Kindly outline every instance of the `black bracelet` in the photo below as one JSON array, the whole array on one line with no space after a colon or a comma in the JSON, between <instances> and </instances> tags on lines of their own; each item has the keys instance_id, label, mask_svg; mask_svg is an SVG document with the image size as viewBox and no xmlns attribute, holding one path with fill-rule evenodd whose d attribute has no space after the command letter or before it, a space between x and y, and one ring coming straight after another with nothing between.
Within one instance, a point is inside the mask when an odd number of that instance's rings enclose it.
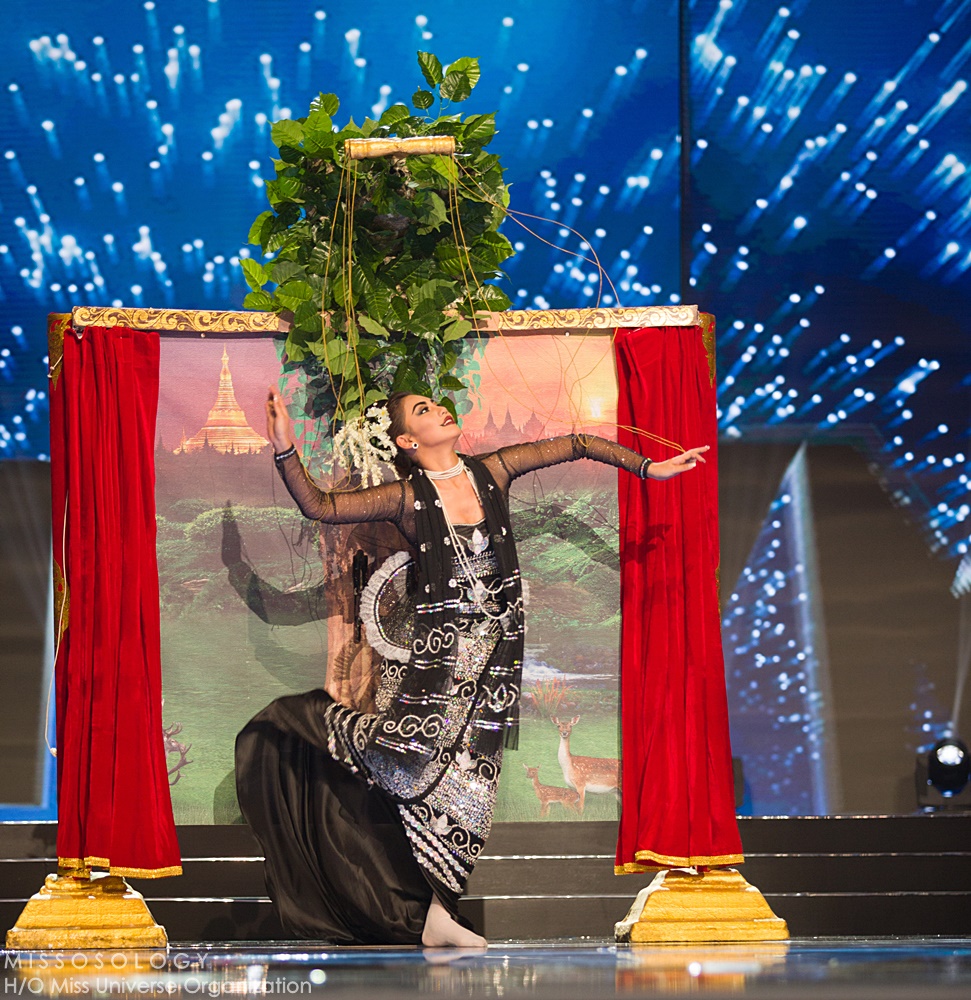
<instances>
[{"instance_id":1,"label":"black bracelet","mask_svg":"<svg viewBox=\"0 0 971 1000\"><path fill-rule=\"evenodd\" d=\"M274 453L274 462L281 462L292 455L296 454L296 447L292 444L291 447L283 452L279 453Z\"/></svg>"},{"instance_id":2,"label":"black bracelet","mask_svg":"<svg viewBox=\"0 0 971 1000\"><path fill-rule=\"evenodd\" d=\"M639 476L642 480L646 480L648 477L647 473L650 465L652 464L652 460L645 457L641 465L639 472Z\"/></svg>"}]
</instances>

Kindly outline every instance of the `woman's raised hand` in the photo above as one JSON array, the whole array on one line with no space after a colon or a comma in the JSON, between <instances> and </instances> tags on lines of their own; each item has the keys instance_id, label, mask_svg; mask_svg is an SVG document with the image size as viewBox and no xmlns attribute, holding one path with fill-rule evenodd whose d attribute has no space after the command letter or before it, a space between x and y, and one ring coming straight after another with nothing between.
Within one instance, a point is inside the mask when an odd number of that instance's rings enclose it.
<instances>
[{"instance_id":1,"label":"woman's raised hand","mask_svg":"<svg viewBox=\"0 0 971 1000\"><path fill-rule=\"evenodd\" d=\"M269 388L266 402L267 428L267 436L274 450L278 454L288 450L293 444L291 433L291 423L286 406L278 390L272 384Z\"/></svg>"},{"instance_id":2,"label":"woman's raised hand","mask_svg":"<svg viewBox=\"0 0 971 1000\"><path fill-rule=\"evenodd\" d=\"M690 469L695 468L698 463L705 463L704 453L710 450L710 445L697 448L689 449L680 455L662 462L652 462L648 467L647 474L648 478L660 480L670 479Z\"/></svg>"}]
</instances>

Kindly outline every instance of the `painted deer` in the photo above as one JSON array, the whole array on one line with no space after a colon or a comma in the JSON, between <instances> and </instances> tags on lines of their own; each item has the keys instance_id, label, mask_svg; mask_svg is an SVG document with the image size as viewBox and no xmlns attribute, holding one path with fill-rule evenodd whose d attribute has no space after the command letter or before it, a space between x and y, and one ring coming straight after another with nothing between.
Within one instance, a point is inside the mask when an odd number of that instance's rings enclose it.
<instances>
[{"instance_id":1,"label":"painted deer","mask_svg":"<svg viewBox=\"0 0 971 1000\"><path fill-rule=\"evenodd\" d=\"M555 717L551 717L551 721L557 726L560 736L558 759L562 769L565 781L579 794L579 812L583 814L586 792L600 793L613 792L619 796L620 792L620 763L618 759L577 756L571 753L569 743L572 730L580 720L580 716L575 716L569 721L561 721Z\"/></svg>"},{"instance_id":2,"label":"painted deer","mask_svg":"<svg viewBox=\"0 0 971 1000\"><path fill-rule=\"evenodd\" d=\"M535 793L541 804L540 816L545 817L549 814L550 804L559 803L564 808L578 812L578 795L575 789L541 784L538 776L540 767L529 767L523 764L528 777L532 782Z\"/></svg>"}]
</instances>

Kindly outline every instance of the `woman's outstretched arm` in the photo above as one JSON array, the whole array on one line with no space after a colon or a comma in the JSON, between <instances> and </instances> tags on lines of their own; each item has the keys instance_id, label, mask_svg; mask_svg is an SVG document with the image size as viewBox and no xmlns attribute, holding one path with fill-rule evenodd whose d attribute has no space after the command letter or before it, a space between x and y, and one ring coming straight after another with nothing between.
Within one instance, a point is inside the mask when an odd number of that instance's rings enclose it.
<instances>
[{"instance_id":1,"label":"woman's outstretched arm","mask_svg":"<svg viewBox=\"0 0 971 1000\"><path fill-rule=\"evenodd\" d=\"M582 458L587 458L627 470L643 478L668 479L705 462L704 453L709 450L709 446L691 449L676 457L660 462L653 461L634 451L619 444L593 435L573 434L537 442L520 444L499 449L495 454L496 460L510 480L534 470Z\"/></svg>"},{"instance_id":2,"label":"woman's outstretched arm","mask_svg":"<svg viewBox=\"0 0 971 1000\"><path fill-rule=\"evenodd\" d=\"M354 523L366 521L386 520L399 523L404 509L404 482L395 482L364 490L324 491L312 481L302 463L293 443L289 414L277 389L271 385L266 402L267 435L274 450L274 462L288 490L305 517L328 523Z\"/></svg>"}]
</instances>

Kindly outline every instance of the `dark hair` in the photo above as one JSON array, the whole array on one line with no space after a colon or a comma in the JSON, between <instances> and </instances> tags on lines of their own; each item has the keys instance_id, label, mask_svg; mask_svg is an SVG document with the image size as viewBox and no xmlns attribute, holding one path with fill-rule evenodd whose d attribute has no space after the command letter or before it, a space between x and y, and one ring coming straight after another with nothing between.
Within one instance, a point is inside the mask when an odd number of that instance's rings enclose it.
<instances>
[{"instance_id":1,"label":"dark hair","mask_svg":"<svg viewBox=\"0 0 971 1000\"><path fill-rule=\"evenodd\" d=\"M408 433L405 421L405 409L403 404L405 397L415 394L404 391L396 391L391 394L385 404L390 418L390 424L387 432L396 450L393 465L400 478L404 479L408 477L415 465L410 452L397 445L397 436Z\"/></svg>"}]
</instances>

